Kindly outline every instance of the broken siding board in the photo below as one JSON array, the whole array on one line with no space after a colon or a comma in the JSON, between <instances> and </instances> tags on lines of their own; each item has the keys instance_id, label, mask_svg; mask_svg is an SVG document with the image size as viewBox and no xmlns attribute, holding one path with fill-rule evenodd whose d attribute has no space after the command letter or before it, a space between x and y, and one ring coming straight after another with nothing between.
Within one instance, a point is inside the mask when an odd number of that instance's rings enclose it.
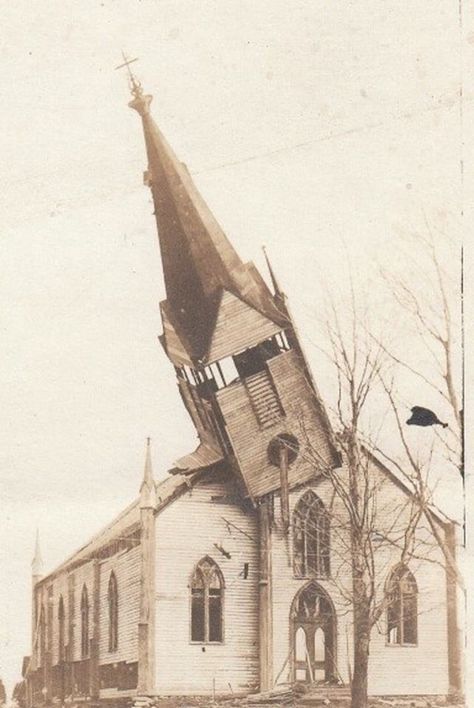
<instances>
[{"instance_id":1,"label":"broken siding board","mask_svg":"<svg viewBox=\"0 0 474 708\"><path fill-rule=\"evenodd\" d=\"M249 396L243 383L237 382L228 387L217 392L216 396L226 422L226 429L243 476L251 496L255 498L279 488L280 481L278 468L269 463L267 451L269 443L276 435L284 432L293 434L299 439L300 451L296 460L289 468L289 483L291 487L302 483L319 474L314 454L310 455L305 447L306 438L310 440L312 449L316 449L327 465L332 465L332 455L329 440L322 421L314 402L314 393L306 379L304 369L300 366L296 352L290 350L266 362L272 381L285 414L263 429L250 405Z\"/></svg>"},{"instance_id":2,"label":"broken siding board","mask_svg":"<svg viewBox=\"0 0 474 708\"><path fill-rule=\"evenodd\" d=\"M212 694L214 679L217 693L230 693L229 682L236 693L244 693L256 688L258 683L258 534L255 512L246 513L237 505L212 503L213 497L230 497L234 491L233 480L228 482L202 481L157 515L156 524L157 556L156 591L156 649L157 693L183 693ZM190 643L190 580L196 564L208 554L218 565L224 577L224 643L204 645ZM215 542L232 556L228 559L216 549ZM244 562L249 562L249 578L243 579ZM183 671L183 666L192 666L193 671Z\"/></svg>"},{"instance_id":3,"label":"broken siding board","mask_svg":"<svg viewBox=\"0 0 474 708\"><path fill-rule=\"evenodd\" d=\"M224 291L220 305L208 354L205 361L211 363L248 348L254 346L281 331L282 328L245 303L230 292Z\"/></svg>"},{"instance_id":4,"label":"broken siding board","mask_svg":"<svg viewBox=\"0 0 474 708\"><path fill-rule=\"evenodd\" d=\"M186 408L197 430L201 441L207 443L212 447L219 447L214 435L208 415L206 413L205 402L201 400L196 389L193 385L182 379L178 379L178 385Z\"/></svg>"},{"instance_id":5,"label":"broken siding board","mask_svg":"<svg viewBox=\"0 0 474 708\"><path fill-rule=\"evenodd\" d=\"M173 363L177 365L181 365L185 364L193 367L193 365L184 345L178 335L175 328L170 321L166 312L166 303L161 303L161 311L163 330L163 334L166 347L166 352Z\"/></svg>"}]
</instances>

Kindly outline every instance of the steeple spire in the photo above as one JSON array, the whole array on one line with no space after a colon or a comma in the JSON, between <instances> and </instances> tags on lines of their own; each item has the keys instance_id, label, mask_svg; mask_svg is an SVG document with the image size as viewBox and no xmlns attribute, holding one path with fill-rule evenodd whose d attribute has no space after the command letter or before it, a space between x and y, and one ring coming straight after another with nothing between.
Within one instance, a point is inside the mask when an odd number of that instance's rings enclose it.
<instances>
[{"instance_id":1,"label":"steeple spire","mask_svg":"<svg viewBox=\"0 0 474 708\"><path fill-rule=\"evenodd\" d=\"M197 190L185 165L179 161L150 115L151 95L145 95L139 82L134 78L131 82L133 98L129 105L141 115L148 159L146 182L151 189L158 231L167 298L162 310L192 362L205 360L209 348L221 297L224 290L229 292L271 320L279 324L281 316L266 285L253 264L243 264L239 257Z\"/></svg>"},{"instance_id":2,"label":"steeple spire","mask_svg":"<svg viewBox=\"0 0 474 708\"><path fill-rule=\"evenodd\" d=\"M34 554L31 565L32 567L32 576L39 579L43 573L43 562L41 554L40 545L39 531L37 528L36 534Z\"/></svg>"},{"instance_id":3,"label":"steeple spire","mask_svg":"<svg viewBox=\"0 0 474 708\"><path fill-rule=\"evenodd\" d=\"M262 248L272 284L275 296L280 298L284 296L284 295L280 287L272 266L265 246L262 246Z\"/></svg>"},{"instance_id":4,"label":"steeple spire","mask_svg":"<svg viewBox=\"0 0 474 708\"><path fill-rule=\"evenodd\" d=\"M151 508L156 508L156 490L153 476L151 456L151 440L149 436L147 439L145 463L143 480L140 489L140 509Z\"/></svg>"}]
</instances>

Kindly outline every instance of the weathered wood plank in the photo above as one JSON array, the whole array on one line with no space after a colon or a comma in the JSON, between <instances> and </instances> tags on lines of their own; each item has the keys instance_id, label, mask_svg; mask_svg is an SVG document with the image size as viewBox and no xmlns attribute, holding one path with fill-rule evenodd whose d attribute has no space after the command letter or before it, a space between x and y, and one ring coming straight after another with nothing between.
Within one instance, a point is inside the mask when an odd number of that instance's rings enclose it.
<instances>
[{"instance_id":1,"label":"weathered wood plank","mask_svg":"<svg viewBox=\"0 0 474 708\"><path fill-rule=\"evenodd\" d=\"M291 350L275 357L267 362L269 374L285 415L280 416L270 423L266 421L262 427L255 414L249 414L252 408L244 383L237 382L217 392L217 399L225 420L227 433L230 439L244 479L252 496L257 497L279 488L280 480L278 467L271 464L268 458L268 444L276 435L284 432L294 434L300 442L300 452L296 461L289 466L288 478L290 487L300 484L313 478L318 472L317 467L314 463L314 455L310 456L304 442L310 438L312 447L316 448L323 459L329 464L331 460L331 449L323 423L314 404L314 393L306 379L304 371L300 365L295 351Z\"/></svg>"},{"instance_id":2,"label":"weathered wood plank","mask_svg":"<svg viewBox=\"0 0 474 708\"><path fill-rule=\"evenodd\" d=\"M259 343L281 331L281 326L279 326L245 303L230 292L225 291L221 301L209 351L205 361L210 363L234 354Z\"/></svg>"}]
</instances>

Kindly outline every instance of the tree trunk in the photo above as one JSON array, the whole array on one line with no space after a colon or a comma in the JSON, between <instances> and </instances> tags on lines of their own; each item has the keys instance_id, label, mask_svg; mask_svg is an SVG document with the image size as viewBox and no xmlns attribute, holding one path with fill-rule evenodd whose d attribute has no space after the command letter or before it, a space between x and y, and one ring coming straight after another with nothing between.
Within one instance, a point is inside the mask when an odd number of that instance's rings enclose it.
<instances>
[{"instance_id":1,"label":"tree trunk","mask_svg":"<svg viewBox=\"0 0 474 708\"><path fill-rule=\"evenodd\" d=\"M368 680L369 646L369 635L367 631L359 631L356 624L354 626L354 664L353 677L351 691L351 708L367 708L368 702Z\"/></svg>"},{"instance_id":2,"label":"tree trunk","mask_svg":"<svg viewBox=\"0 0 474 708\"><path fill-rule=\"evenodd\" d=\"M370 530L367 525L367 500L359 488L360 481L358 472L360 456L355 435L351 433L348 450L350 495L353 512L350 523L351 539L352 565L353 617L353 633L354 665L351 692L351 708L367 708L368 702L368 677L369 649L371 630L371 603L369 590L371 583L371 578L366 563L364 542Z\"/></svg>"}]
</instances>

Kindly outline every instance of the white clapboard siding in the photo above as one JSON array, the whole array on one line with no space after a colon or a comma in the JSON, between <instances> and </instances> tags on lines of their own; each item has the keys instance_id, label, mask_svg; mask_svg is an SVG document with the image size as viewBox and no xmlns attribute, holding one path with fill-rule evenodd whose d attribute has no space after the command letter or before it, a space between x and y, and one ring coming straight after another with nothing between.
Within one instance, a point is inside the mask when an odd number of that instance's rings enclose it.
<instances>
[{"instance_id":1,"label":"white clapboard siding","mask_svg":"<svg viewBox=\"0 0 474 708\"><path fill-rule=\"evenodd\" d=\"M138 625L139 613L140 583L140 550L138 546L128 551L122 552L103 561L100 566L100 638L99 649L100 665L122 661L132 662L137 660ZM117 579L118 597L118 647L116 651L109 653L109 616L108 587L110 575L113 570Z\"/></svg>"},{"instance_id":2,"label":"white clapboard siding","mask_svg":"<svg viewBox=\"0 0 474 708\"><path fill-rule=\"evenodd\" d=\"M206 361L211 362L222 359L259 343L281 331L281 326L277 325L269 319L228 291L224 291L217 316L211 343Z\"/></svg>"},{"instance_id":3,"label":"white clapboard siding","mask_svg":"<svg viewBox=\"0 0 474 708\"><path fill-rule=\"evenodd\" d=\"M249 391L245 383L239 381L217 392L217 399L225 420L227 433L230 439L243 476L251 495L258 496L277 489L280 483L279 469L270 463L268 456L268 445L275 436L282 433L289 433L296 436L301 447L299 456L289 469L289 482L291 486L307 481L318 473L313 458L308 458L305 449L305 441L310 438L312 446L327 463L331 464L331 452L323 420L316 408L314 393L308 383L295 351L291 350L275 357L267 362L269 386L272 396L265 401L270 405L269 415L262 419ZM275 390L279 404L275 405L273 394Z\"/></svg>"},{"instance_id":4,"label":"white clapboard siding","mask_svg":"<svg viewBox=\"0 0 474 708\"><path fill-rule=\"evenodd\" d=\"M408 563L418 583L418 645L414 647L387 646L386 641L386 619L385 614L373 630L369 666L369 694L376 695L417 694L446 694L448 689L446 590L446 580L441 555L430 532L420 526L416 542L424 558ZM343 538L347 532L344 508L336 498L333 512L337 528L331 531L331 576L336 579L316 579L332 599L337 615L337 634L336 653L338 674L344 682L348 682L348 668L352 651L352 618L347 603L340 589L351 590L349 538ZM293 541L291 530L287 541L275 527L272 534L273 621L273 667L275 679L288 658L290 650L290 610L295 594L309 581L295 578L293 570ZM382 532L392 526L394 513L400 513L400 526L409 512L406 494L374 466L370 472L379 483L377 528ZM384 585L390 572L400 560L400 550L385 545L376 555L379 572L379 593ZM309 488L313 489L327 507L332 503L332 487L329 481L323 479L317 484L308 484L290 493L290 510L292 514L299 497ZM279 498L276 494L274 506L275 518L278 527L280 511ZM290 680L289 668L287 664L279 681Z\"/></svg>"},{"instance_id":5,"label":"white clapboard siding","mask_svg":"<svg viewBox=\"0 0 474 708\"><path fill-rule=\"evenodd\" d=\"M442 553L425 523L421 523L417 530L415 544L420 559L412 559L408 564L415 577L418 588L418 643L416 647L390 645L386 644L386 616L380 623L380 632L375 631L372 640L369 677L369 692L374 695L388 695L402 692L408 694L446 694L449 688L448 673L448 644L446 578ZM385 483L380 492L379 516L382 529L391 525L404 493L393 484ZM389 560L390 551L385 549L378 565L385 578L387 568L392 569L399 560L399 552L393 551ZM401 519L408 519L409 510L406 506L401 515ZM377 468L373 468L373 474L381 477L382 473Z\"/></svg>"},{"instance_id":6,"label":"white clapboard siding","mask_svg":"<svg viewBox=\"0 0 474 708\"><path fill-rule=\"evenodd\" d=\"M53 620L52 631L52 642L51 653L53 666L59 661L59 608L60 598L62 595L64 606L65 615L64 618L64 642L66 647L68 640L68 625L69 609L68 586L68 577L66 573L61 573L52 583L53 592L52 599L53 609L52 616Z\"/></svg>"},{"instance_id":7,"label":"white clapboard siding","mask_svg":"<svg viewBox=\"0 0 474 708\"><path fill-rule=\"evenodd\" d=\"M258 551L255 512L245 513L237 506L212 502L212 496L229 495L230 491L223 483L202 483L182 496L158 515L156 531L157 545L156 622L156 670L157 692L167 694L211 694L214 688L218 693L244 693L257 686L258 680ZM207 554L219 564L225 580L224 601L224 644L204 646L190 643L190 581L195 565ZM225 558L215 547L215 542L231 554L231 559ZM245 581L242 576L245 562L249 563L249 575ZM241 529L244 533L227 524L222 517Z\"/></svg>"},{"instance_id":8,"label":"white clapboard siding","mask_svg":"<svg viewBox=\"0 0 474 708\"><path fill-rule=\"evenodd\" d=\"M308 583L310 579L295 578L293 567L293 542L292 525L286 540L281 531L281 511L279 495L275 495L274 512L275 524L273 528L271 544L272 552L272 577L273 637L273 661L274 681L280 673L279 682L291 681L289 657L291 644L290 639L290 616L291 606L298 591ZM327 508L332 504L332 489L326 480L320 479L318 484L308 484L290 492L290 518L299 499L308 489L313 489ZM339 590L340 583L350 583L349 578L343 578L340 571L336 574L339 582L335 583L328 579L317 579L317 581L328 594L341 615L347 613L347 606ZM337 621L338 639L336 649L336 660L342 679L347 680L347 657L344 620L340 617ZM336 563L335 555L339 556L344 552L342 544L338 542L337 534L331 534L331 566ZM336 513L344 513L338 504L333 510Z\"/></svg>"},{"instance_id":9,"label":"white clapboard siding","mask_svg":"<svg viewBox=\"0 0 474 708\"><path fill-rule=\"evenodd\" d=\"M81 660L81 599L83 586L86 585L88 593L89 609L89 639L92 639L93 603L94 596L93 594L94 586L93 588L94 573L93 562L89 562L74 570L74 632L73 659L75 661Z\"/></svg>"}]
</instances>

